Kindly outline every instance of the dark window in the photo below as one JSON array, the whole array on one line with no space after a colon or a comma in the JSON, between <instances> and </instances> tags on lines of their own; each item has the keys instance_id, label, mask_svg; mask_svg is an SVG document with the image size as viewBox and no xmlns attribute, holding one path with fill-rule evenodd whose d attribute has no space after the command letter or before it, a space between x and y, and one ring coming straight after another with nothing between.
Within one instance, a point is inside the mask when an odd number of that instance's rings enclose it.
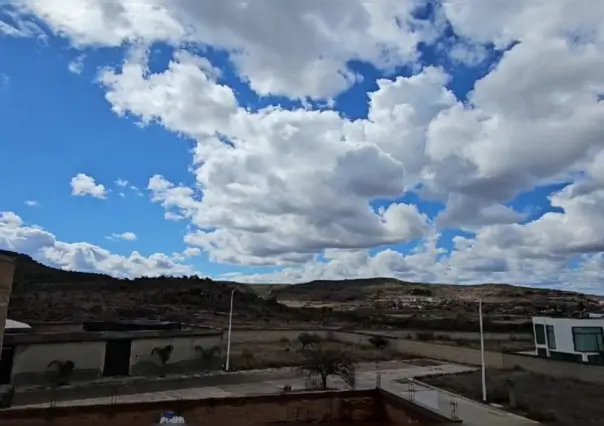
<instances>
[{"instance_id":1,"label":"dark window","mask_svg":"<svg viewBox=\"0 0 604 426\"><path fill-rule=\"evenodd\" d=\"M556 349L556 342L555 338L554 327L550 325L546 325L547 336L548 348L551 349Z\"/></svg>"},{"instance_id":2,"label":"dark window","mask_svg":"<svg viewBox=\"0 0 604 426\"><path fill-rule=\"evenodd\" d=\"M543 324L535 324L535 332L536 340L537 344L544 344L546 343L545 336L545 332Z\"/></svg>"},{"instance_id":3,"label":"dark window","mask_svg":"<svg viewBox=\"0 0 604 426\"><path fill-rule=\"evenodd\" d=\"M575 352L599 352L604 351L604 336L602 327L573 327L572 329L574 346Z\"/></svg>"}]
</instances>

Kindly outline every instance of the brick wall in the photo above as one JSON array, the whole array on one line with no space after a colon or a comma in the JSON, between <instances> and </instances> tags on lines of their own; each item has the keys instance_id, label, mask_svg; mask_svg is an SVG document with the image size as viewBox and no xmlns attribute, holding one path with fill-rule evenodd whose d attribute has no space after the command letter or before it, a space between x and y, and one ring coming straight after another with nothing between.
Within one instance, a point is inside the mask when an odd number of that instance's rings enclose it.
<instances>
[{"instance_id":1,"label":"brick wall","mask_svg":"<svg viewBox=\"0 0 604 426\"><path fill-rule=\"evenodd\" d=\"M248 397L234 397L187 401L154 402L144 403L32 409L15 409L2 412L0 416L0 426L33 426L38 425L75 426L87 425L148 426L156 423L160 413L168 409L181 412L187 421L193 424L241 425L280 422L315 422L342 421L365 422L373 419L380 411L376 409L376 398L378 394L372 390L362 391L312 392Z\"/></svg>"},{"instance_id":2,"label":"brick wall","mask_svg":"<svg viewBox=\"0 0 604 426\"><path fill-rule=\"evenodd\" d=\"M312 423L347 424L354 423L360 426L391 424L398 426L426 426L448 424L453 424L450 420L426 407L419 406L401 397L382 390L321 391L244 397L213 398L209 399L87 406L43 408L35 409L13 409L0 412L0 426L39 426L51 424L57 426L105 425L126 426L149 426L157 422L161 412L169 409L183 415L189 424L211 424L235 426L274 423Z\"/></svg>"}]
</instances>

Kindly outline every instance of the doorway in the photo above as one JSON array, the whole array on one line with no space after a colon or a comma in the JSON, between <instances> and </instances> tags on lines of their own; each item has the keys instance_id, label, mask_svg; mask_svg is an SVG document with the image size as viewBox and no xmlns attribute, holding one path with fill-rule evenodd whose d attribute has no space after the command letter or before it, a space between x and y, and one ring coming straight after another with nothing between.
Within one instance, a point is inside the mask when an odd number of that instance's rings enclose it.
<instances>
[{"instance_id":1,"label":"doorway","mask_svg":"<svg viewBox=\"0 0 604 426\"><path fill-rule=\"evenodd\" d=\"M10 384L12 372L14 356L14 346L6 345L2 348L0 356L0 385L6 384Z\"/></svg>"},{"instance_id":2,"label":"doorway","mask_svg":"<svg viewBox=\"0 0 604 426\"><path fill-rule=\"evenodd\" d=\"M121 376L125 376L129 375L130 366L131 346L132 340L108 340L106 343L106 348L103 372L103 377Z\"/></svg>"}]
</instances>

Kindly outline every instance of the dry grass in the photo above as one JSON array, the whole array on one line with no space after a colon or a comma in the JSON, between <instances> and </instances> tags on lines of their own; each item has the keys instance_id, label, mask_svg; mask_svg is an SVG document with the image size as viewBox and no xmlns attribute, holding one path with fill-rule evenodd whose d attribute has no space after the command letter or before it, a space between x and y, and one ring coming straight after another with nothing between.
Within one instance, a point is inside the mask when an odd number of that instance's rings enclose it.
<instances>
[{"instance_id":1,"label":"dry grass","mask_svg":"<svg viewBox=\"0 0 604 426\"><path fill-rule=\"evenodd\" d=\"M237 344L233 345L231 349L231 363L234 369L259 369L284 367L301 365L303 358L300 352L301 345L297 340L293 341L283 339L277 343ZM398 353L387 348L383 352L371 346L361 346L332 341L323 341L321 343L324 347L343 350L357 361L370 361L403 359L408 358L403 354Z\"/></svg>"},{"instance_id":2,"label":"dry grass","mask_svg":"<svg viewBox=\"0 0 604 426\"><path fill-rule=\"evenodd\" d=\"M521 371L487 370L487 388L489 400L495 403L501 404L509 410L548 425L557 426L599 426L603 424L604 414L604 386L595 384L567 380L563 380ZM476 400L481 400L481 378L480 371L475 372L422 378L426 383L452 391ZM509 395L506 381L507 377L513 377L515 382L516 408L509 408Z\"/></svg>"}]
</instances>

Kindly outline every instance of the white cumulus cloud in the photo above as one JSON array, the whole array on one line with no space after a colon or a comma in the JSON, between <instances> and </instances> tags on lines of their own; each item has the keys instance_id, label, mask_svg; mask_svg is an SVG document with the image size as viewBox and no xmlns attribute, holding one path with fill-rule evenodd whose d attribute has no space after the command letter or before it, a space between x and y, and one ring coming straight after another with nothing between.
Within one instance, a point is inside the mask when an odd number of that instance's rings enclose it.
<instances>
[{"instance_id":1,"label":"white cumulus cloud","mask_svg":"<svg viewBox=\"0 0 604 426\"><path fill-rule=\"evenodd\" d=\"M107 191L104 185L96 183L95 179L83 173L79 173L70 180L72 191L72 195L77 196L89 196L101 199L105 199L107 195Z\"/></svg>"}]
</instances>

